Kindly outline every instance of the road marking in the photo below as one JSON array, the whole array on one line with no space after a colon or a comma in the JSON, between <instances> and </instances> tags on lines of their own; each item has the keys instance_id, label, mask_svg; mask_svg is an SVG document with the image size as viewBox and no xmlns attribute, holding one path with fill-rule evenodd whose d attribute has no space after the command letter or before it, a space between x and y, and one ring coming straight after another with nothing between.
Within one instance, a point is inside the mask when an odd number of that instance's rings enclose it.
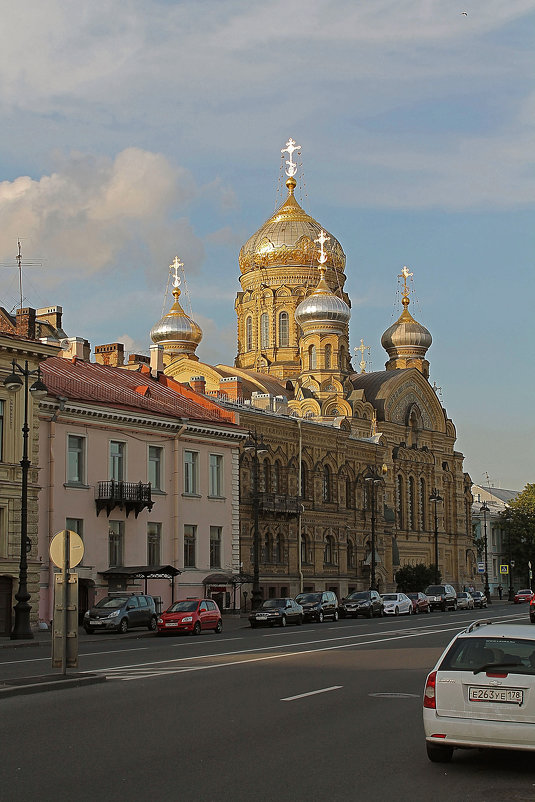
<instances>
[{"instance_id":1,"label":"road marking","mask_svg":"<svg viewBox=\"0 0 535 802\"><path fill-rule=\"evenodd\" d=\"M321 689L281 699L281 701L292 701L315 695L324 693L339 689L340 689L344 686L333 686Z\"/></svg>"},{"instance_id":2,"label":"road marking","mask_svg":"<svg viewBox=\"0 0 535 802\"><path fill-rule=\"evenodd\" d=\"M378 698L415 698L419 699L422 697L418 694L407 693L397 692L378 692L368 694L368 696Z\"/></svg>"},{"instance_id":3,"label":"road marking","mask_svg":"<svg viewBox=\"0 0 535 802\"><path fill-rule=\"evenodd\" d=\"M212 640L208 641L200 641L197 639L192 640L187 640L182 643L177 642L170 644L174 647L186 645L202 645L211 644L215 641ZM237 637L235 638L218 638L217 641L218 643L234 641L243 639L243 637Z\"/></svg>"}]
</instances>

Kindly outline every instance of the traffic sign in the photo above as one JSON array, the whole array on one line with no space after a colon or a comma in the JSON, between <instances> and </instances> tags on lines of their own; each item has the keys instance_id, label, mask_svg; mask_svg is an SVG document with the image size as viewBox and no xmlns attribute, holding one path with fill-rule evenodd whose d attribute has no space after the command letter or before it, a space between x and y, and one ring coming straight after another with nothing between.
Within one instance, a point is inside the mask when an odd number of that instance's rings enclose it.
<instances>
[{"instance_id":1,"label":"traffic sign","mask_svg":"<svg viewBox=\"0 0 535 802\"><path fill-rule=\"evenodd\" d=\"M69 534L69 567L74 569L81 561L84 554L84 546L81 537L73 531L69 530L62 530L54 536L50 544L50 556L54 564L59 568L64 569L65 551L65 538L67 531Z\"/></svg>"},{"instance_id":2,"label":"traffic sign","mask_svg":"<svg viewBox=\"0 0 535 802\"><path fill-rule=\"evenodd\" d=\"M485 573L485 567L484 563L478 563L477 565L477 569L478 573L483 574Z\"/></svg>"},{"instance_id":3,"label":"traffic sign","mask_svg":"<svg viewBox=\"0 0 535 802\"><path fill-rule=\"evenodd\" d=\"M506 576L509 572L509 565L505 564L501 564L500 567L500 574L505 574Z\"/></svg>"}]
</instances>

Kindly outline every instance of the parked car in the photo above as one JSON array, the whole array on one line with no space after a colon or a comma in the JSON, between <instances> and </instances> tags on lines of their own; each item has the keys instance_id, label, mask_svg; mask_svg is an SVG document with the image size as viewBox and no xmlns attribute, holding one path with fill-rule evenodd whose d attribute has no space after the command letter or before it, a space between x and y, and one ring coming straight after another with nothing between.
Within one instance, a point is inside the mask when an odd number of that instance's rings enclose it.
<instances>
[{"instance_id":1,"label":"parked car","mask_svg":"<svg viewBox=\"0 0 535 802\"><path fill-rule=\"evenodd\" d=\"M484 593L480 591L471 591L470 594L474 601L474 607L483 608L487 608L487 599Z\"/></svg>"},{"instance_id":2,"label":"parked car","mask_svg":"<svg viewBox=\"0 0 535 802\"><path fill-rule=\"evenodd\" d=\"M424 593L420 592L408 592L406 595L411 599L413 607L413 613L417 614L420 613L430 613L430 605L429 601L427 597Z\"/></svg>"},{"instance_id":3,"label":"parked car","mask_svg":"<svg viewBox=\"0 0 535 802\"><path fill-rule=\"evenodd\" d=\"M139 627L146 627L154 632L157 628L157 618L154 600L151 596L125 593L108 595L102 599L93 607L84 613L83 626L88 635L98 631L115 631L126 633L130 628Z\"/></svg>"},{"instance_id":4,"label":"parked car","mask_svg":"<svg viewBox=\"0 0 535 802\"><path fill-rule=\"evenodd\" d=\"M530 589L523 589L517 591L514 597L514 602L515 604L519 603L530 602L533 596L533 591Z\"/></svg>"},{"instance_id":5,"label":"parked car","mask_svg":"<svg viewBox=\"0 0 535 802\"><path fill-rule=\"evenodd\" d=\"M457 592L457 609L474 609L475 604L471 594L465 591Z\"/></svg>"},{"instance_id":6,"label":"parked car","mask_svg":"<svg viewBox=\"0 0 535 802\"><path fill-rule=\"evenodd\" d=\"M387 593L382 595L384 614L387 615L395 615L406 614L411 615L413 611L413 606L412 601L405 593Z\"/></svg>"},{"instance_id":7,"label":"parked car","mask_svg":"<svg viewBox=\"0 0 535 802\"><path fill-rule=\"evenodd\" d=\"M262 625L267 625L271 626L278 625L282 627L292 623L298 625L302 625L304 618L302 606L290 598L266 599L257 610L251 612L249 619L250 624L252 628Z\"/></svg>"},{"instance_id":8,"label":"parked car","mask_svg":"<svg viewBox=\"0 0 535 802\"><path fill-rule=\"evenodd\" d=\"M455 610L457 609L457 595L455 589L449 584L441 584L439 585L431 585L426 588L425 593L428 598L431 608L431 610L438 609L445 611L448 609Z\"/></svg>"},{"instance_id":9,"label":"parked car","mask_svg":"<svg viewBox=\"0 0 535 802\"><path fill-rule=\"evenodd\" d=\"M319 591L317 592L307 592L299 594L295 599L296 603L302 606L305 621L317 621L321 623L324 619L329 617L336 621L339 619L339 606L337 597L335 593L331 591Z\"/></svg>"},{"instance_id":10,"label":"parked car","mask_svg":"<svg viewBox=\"0 0 535 802\"><path fill-rule=\"evenodd\" d=\"M220 610L216 602L211 599L190 598L174 602L165 612L158 617L157 622L158 635L171 634L185 632L200 636L202 630L212 630L216 633L222 632L222 618Z\"/></svg>"},{"instance_id":11,"label":"parked car","mask_svg":"<svg viewBox=\"0 0 535 802\"><path fill-rule=\"evenodd\" d=\"M341 618L350 617L357 617L361 615L370 618L383 615L383 603L381 597L377 591L360 591L358 592L353 592L341 601L339 612Z\"/></svg>"},{"instance_id":12,"label":"parked car","mask_svg":"<svg viewBox=\"0 0 535 802\"><path fill-rule=\"evenodd\" d=\"M531 623L535 623L535 595L531 598L529 609L530 619Z\"/></svg>"},{"instance_id":13,"label":"parked car","mask_svg":"<svg viewBox=\"0 0 535 802\"><path fill-rule=\"evenodd\" d=\"M443 763L450 761L456 747L535 750L533 723L535 719L535 638L531 630L522 625L500 624L481 621L474 623L454 637L428 676L425 684L423 700L423 719L428 757L431 761Z\"/></svg>"}]
</instances>

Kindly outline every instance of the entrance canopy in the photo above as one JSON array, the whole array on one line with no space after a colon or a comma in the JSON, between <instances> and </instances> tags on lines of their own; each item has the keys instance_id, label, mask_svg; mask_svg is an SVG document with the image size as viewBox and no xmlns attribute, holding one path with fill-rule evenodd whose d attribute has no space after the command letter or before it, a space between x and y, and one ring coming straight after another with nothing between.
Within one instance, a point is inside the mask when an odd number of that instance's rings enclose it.
<instances>
[{"instance_id":1,"label":"entrance canopy","mask_svg":"<svg viewBox=\"0 0 535 802\"><path fill-rule=\"evenodd\" d=\"M254 578L248 574L240 573L235 574L231 573L218 572L209 575L204 578L203 583L205 585L228 585L228 584L236 586L252 582Z\"/></svg>"},{"instance_id":2,"label":"entrance canopy","mask_svg":"<svg viewBox=\"0 0 535 802\"><path fill-rule=\"evenodd\" d=\"M104 571L98 572L103 576L107 578L144 579L145 583L145 593L147 593L147 583L148 579L167 579L172 582L172 596L174 600L174 586L173 579L182 573L180 570L170 565L162 566L123 566L111 567Z\"/></svg>"}]
</instances>

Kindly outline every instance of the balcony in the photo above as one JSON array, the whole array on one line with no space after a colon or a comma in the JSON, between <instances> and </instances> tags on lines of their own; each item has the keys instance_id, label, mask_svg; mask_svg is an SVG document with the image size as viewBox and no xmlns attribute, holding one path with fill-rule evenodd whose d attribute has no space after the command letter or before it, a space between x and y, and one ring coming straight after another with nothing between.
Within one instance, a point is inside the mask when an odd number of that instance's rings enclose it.
<instances>
[{"instance_id":1,"label":"balcony","mask_svg":"<svg viewBox=\"0 0 535 802\"><path fill-rule=\"evenodd\" d=\"M298 515L301 508L301 503L298 497L282 494L259 492L259 511L262 513L270 513L282 515Z\"/></svg>"},{"instance_id":2,"label":"balcony","mask_svg":"<svg viewBox=\"0 0 535 802\"><path fill-rule=\"evenodd\" d=\"M147 508L150 512L154 503L151 497L151 487L150 483L146 484L112 480L98 482L95 501L96 501L97 517L104 508L108 517L113 509L117 507L125 510L127 517L132 510L137 518L142 509Z\"/></svg>"}]
</instances>

